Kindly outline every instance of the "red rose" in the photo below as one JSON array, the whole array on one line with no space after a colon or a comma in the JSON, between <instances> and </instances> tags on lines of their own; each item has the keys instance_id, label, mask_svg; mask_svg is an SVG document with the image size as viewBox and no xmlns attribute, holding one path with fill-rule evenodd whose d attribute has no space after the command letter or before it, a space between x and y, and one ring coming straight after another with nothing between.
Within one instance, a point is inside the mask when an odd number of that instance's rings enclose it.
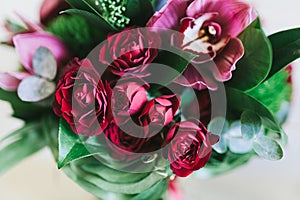
<instances>
[{"instance_id":1,"label":"red rose","mask_svg":"<svg viewBox=\"0 0 300 200\"><path fill-rule=\"evenodd\" d=\"M156 134L164 127L174 120L174 117L180 105L180 101L179 96L175 95L164 95L166 96L161 96L151 100L145 105L143 110L141 114L139 116L139 121L140 125L144 127L149 136L152 136Z\"/></svg>"},{"instance_id":2,"label":"red rose","mask_svg":"<svg viewBox=\"0 0 300 200\"><path fill-rule=\"evenodd\" d=\"M135 28L133 29L126 29L121 32L108 37L107 40L100 50L99 61L104 64L108 66L112 73L116 75L121 76L127 73L129 74L132 73L139 76L145 76L145 70L148 64L152 62L155 58L157 56L161 41L159 35L144 29Z\"/></svg>"},{"instance_id":3,"label":"red rose","mask_svg":"<svg viewBox=\"0 0 300 200\"><path fill-rule=\"evenodd\" d=\"M59 16L60 11L66 10L72 7L64 0L44 0L41 6L40 13L40 19L41 23L46 25L50 22L55 18Z\"/></svg>"},{"instance_id":4,"label":"red rose","mask_svg":"<svg viewBox=\"0 0 300 200\"><path fill-rule=\"evenodd\" d=\"M117 85L113 88L111 103L114 120L118 123L116 124L122 124L126 122L130 119L131 115L135 114L139 111L140 111L142 107L147 101L146 86L144 86L137 82L132 82L135 80L128 80L126 81L121 83Z\"/></svg>"},{"instance_id":5,"label":"red rose","mask_svg":"<svg viewBox=\"0 0 300 200\"><path fill-rule=\"evenodd\" d=\"M212 134L208 132L204 125L197 120L190 121L180 122L174 125L170 130L167 136L166 140L169 144L167 155L169 162L170 160L171 165L170 167L174 174L181 177L186 177L194 171L198 170L206 165L209 159L212 152L212 145L218 141L218 136Z\"/></svg>"},{"instance_id":6,"label":"red rose","mask_svg":"<svg viewBox=\"0 0 300 200\"><path fill-rule=\"evenodd\" d=\"M54 104L54 113L64 118L68 122L75 133L85 135L94 135L102 133L102 130L106 128L109 120L108 111L108 99L110 99L111 92L109 86L101 81L99 74L94 70L90 62L87 60L80 62L76 59L65 68L68 70L59 81L57 86Z\"/></svg>"},{"instance_id":7,"label":"red rose","mask_svg":"<svg viewBox=\"0 0 300 200\"><path fill-rule=\"evenodd\" d=\"M135 130L131 130L136 132L137 136L137 133L143 134L138 137L133 136L130 134L128 134L119 128L115 123L111 123L104 131L104 133L108 140L107 143L110 148L111 152L111 156L116 159L126 161L130 161L136 158L141 154L138 153L143 153L143 146L146 139L143 132L137 132Z\"/></svg>"}]
</instances>

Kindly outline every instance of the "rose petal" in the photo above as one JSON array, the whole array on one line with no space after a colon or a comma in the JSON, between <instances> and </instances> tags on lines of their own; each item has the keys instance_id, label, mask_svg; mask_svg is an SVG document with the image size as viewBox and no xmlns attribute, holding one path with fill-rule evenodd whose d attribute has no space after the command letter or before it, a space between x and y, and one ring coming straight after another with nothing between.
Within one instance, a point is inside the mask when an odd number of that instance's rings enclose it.
<instances>
[{"instance_id":1,"label":"rose petal","mask_svg":"<svg viewBox=\"0 0 300 200\"><path fill-rule=\"evenodd\" d=\"M58 63L59 64L64 61L69 57L68 51L67 49L59 39L47 33L40 33L35 32L37 33L32 33L20 34L16 35L13 39L14 44L16 48L16 50L20 57L20 59L25 68L30 72L32 72L32 62L33 56L36 51L39 47L43 47L47 48L52 52Z\"/></svg>"},{"instance_id":2,"label":"rose petal","mask_svg":"<svg viewBox=\"0 0 300 200\"><path fill-rule=\"evenodd\" d=\"M244 52L243 44L242 43L239 39L233 37L225 47L218 55L214 60L217 67L212 69L215 78L220 81L225 81L229 80L232 76L232 71L235 70L235 65L238 60L243 56Z\"/></svg>"},{"instance_id":3,"label":"rose petal","mask_svg":"<svg viewBox=\"0 0 300 200\"><path fill-rule=\"evenodd\" d=\"M148 27L155 27L160 28L171 29L179 25L179 21L183 16L184 18L186 7L187 9L187 1L183 0L170 0L160 11L155 13L153 17L151 18L147 24Z\"/></svg>"}]
</instances>

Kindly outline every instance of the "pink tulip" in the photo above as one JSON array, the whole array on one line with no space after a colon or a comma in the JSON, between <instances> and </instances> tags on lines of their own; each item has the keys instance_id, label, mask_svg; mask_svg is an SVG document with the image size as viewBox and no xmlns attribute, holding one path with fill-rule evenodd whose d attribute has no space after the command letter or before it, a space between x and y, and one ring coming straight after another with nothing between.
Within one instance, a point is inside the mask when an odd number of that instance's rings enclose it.
<instances>
[{"instance_id":1,"label":"pink tulip","mask_svg":"<svg viewBox=\"0 0 300 200\"><path fill-rule=\"evenodd\" d=\"M177 0L170 0L166 6L160 11L155 14L150 20L147 25L149 27L154 27L179 31L182 33L182 38L176 38L179 45L183 50L192 52L198 55L184 73L184 78L180 78L175 81L178 83L187 86L192 86L198 89L203 89L207 87L215 89L216 85L214 80L223 82L230 79L236 63L244 55L244 49L242 43L237 37L251 22L255 17L249 5L238 0L195 0L191 1Z\"/></svg>"},{"instance_id":2,"label":"pink tulip","mask_svg":"<svg viewBox=\"0 0 300 200\"><path fill-rule=\"evenodd\" d=\"M19 56L22 64L26 71L24 72L12 72L0 73L0 87L6 90L11 90L15 91L18 87L19 83L26 77L34 74L32 64L33 57L35 53L39 47L44 47L49 49L53 54L56 59L58 66L62 64L66 61L69 56L67 48L64 45L59 39L47 33L43 32L34 32L36 33L17 34L13 39L14 45Z\"/></svg>"}]
</instances>

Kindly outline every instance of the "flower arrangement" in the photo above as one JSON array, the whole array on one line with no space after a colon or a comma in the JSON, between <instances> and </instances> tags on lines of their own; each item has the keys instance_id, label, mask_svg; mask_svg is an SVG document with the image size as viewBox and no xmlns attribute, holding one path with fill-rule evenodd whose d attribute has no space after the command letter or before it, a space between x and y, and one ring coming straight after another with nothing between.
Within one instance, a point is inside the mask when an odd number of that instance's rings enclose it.
<instances>
[{"instance_id":1,"label":"flower arrangement","mask_svg":"<svg viewBox=\"0 0 300 200\"><path fill-rule=\"evenodd\" d=\"M15 116L25 121L25 126L0 140L0 175L12 166L46 146L50 148L58 165L70 178L86 190L101 199L165 199L169 187L169 198L178 199L173 181L177 177L187 177L193 173L220 174L244 164L256 155L269 160L280 160L283 156L283 148L287 142L287 136L281 128L288 114L291 95L291 66L287 67L292 61L300 57L299 28L282 31L267 37L262 29L259 17L250 5L239 0L95 0L45 0L40 11L40 23L34 23L19 15L25 26L6 20L5 26L12 36L4 43L15 49L19 56L21 67L19 71L0 73L0 99L11 102Z\"/></svg>"}]
</instances>

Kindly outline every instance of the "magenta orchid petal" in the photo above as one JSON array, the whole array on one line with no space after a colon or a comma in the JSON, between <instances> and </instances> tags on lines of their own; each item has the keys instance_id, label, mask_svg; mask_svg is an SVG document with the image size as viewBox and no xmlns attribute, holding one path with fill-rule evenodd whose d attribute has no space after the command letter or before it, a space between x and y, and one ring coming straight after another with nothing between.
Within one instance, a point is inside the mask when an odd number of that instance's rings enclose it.
<instances>
[{"instance_id":1,"label":"magenta orchid petal","mask_svg":"<svg viewBox=\"0 0 300 200\"><path fill-rule=\"evenodd\" d=\"M178 77L174 82L181 85L189 87L192 87L197 90L202 90L208 88L211 90L216 90L217 88L217 83L215 79L203 71L202 73L201 67L198 67L199 69L194 68L197 66L195 66L189 65L185 71L184 71L183 75ZM203 78L203 75L205 75L205 78Z\"/></svg>"},{"instance_id":2,"label":"magenta orchid petal","mask_svg":"<svg viewBox=\"0 0 300 200\"><path fill-rule=\"evenodd\" d=\"M31 75L30 74L25 72L15 72L9 73L11 72L8 72L4 73L0 73L0 88L3 88L5 90L12 91L16 91L21 81L22 80L27 77Z\"/></svg>"},{"instance_id":3,"label":"magenta orchid petal","mask_svg":"<svg viewBox=\"0 0 300 200\"><path fill-rule=\"evenodd\" d=\"M219 54L214 61L217 66L217 69L213 69L213 73L215 78L220 81L225 81L229 80L232 76L232 71L235 70L235 65L238 60L243 56L244 52L244 50L242 42L237 38L232 38L229 42L225 47Z\"/></svg>"},{"instance_id":4,"label":"magenta orchid petal","mask_svg":"<svg viewBox=\"0 0 300 200\"><path fill-rule=\"evenodd\" d=\"M218 18L217 16L215 20L218 24L222 24L223 33L224 32L232 37L236 37L240 32L256 18L256 16L252 9L250 5L245 3L238 0L220 0L216 1L206 0L196 0L191 3L187 9L187 17L199 17L199 13L219 12Z\"/></svg>"},{"instance_id":5,"label":"magenta orchid petal","mask_svg":"<svg viewBox=\"0 0 300 200\"><path fill-rule=\"evenodd\" d=\"M168 29L172 29L177 26L178 26L181 18L185 16L185 11L188 5L187 1L183 0L170 0L160 11L156 12L152 18L151 18L147 24L148 27L152 27Z\"/></svg>"},{"instance_id":6,"label":"magenta orchid petal","mask_svg":"<svg viewBox=\"0 0 300 200\"><path fill-rule=\"evenodd\" d=\"M56 59L57 63L59 64L65 61L69 56L68 51L67 49L59 39L47 33L40 32L36 32L34 33L29 33L16 35L13 39L13 40L16 50L20 57L21 62L24 66L29 72L32 72L32 61L34 54L39 47L44 47L49 49L53 54Z\"/></svg>"}]
</instances>

